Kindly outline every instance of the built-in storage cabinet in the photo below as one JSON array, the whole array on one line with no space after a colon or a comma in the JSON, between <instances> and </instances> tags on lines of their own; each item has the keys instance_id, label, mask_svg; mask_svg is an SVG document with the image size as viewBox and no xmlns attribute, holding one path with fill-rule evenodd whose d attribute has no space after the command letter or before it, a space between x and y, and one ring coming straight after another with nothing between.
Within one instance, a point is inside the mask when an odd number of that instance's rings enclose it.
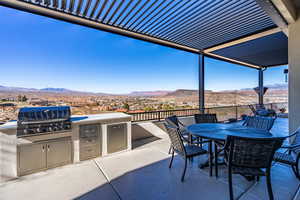
<instances>
[{"instance_id":1,"label":"built-in storage cabinet","mask_svg":"<svg viewBox=\"0 0 300 200\"><path fill-rule=\"evenodd\" d=\"M55 140L43 141L35 143L18 145L17 149L18 153L18 175L23 175L28 174L39 171L44 169L51 168L64 165L72 162L72 147L71 138L60 138L62 139Z\"/></svg>"},{"instance_id":2,"label":"built-in storage cabinet","mask_svg":"<svg viewBox=\"0 0 300 200\"><path fill-rule=\"evenodd\" d=\"M107 151L108 153L112 153L120 151L125 150L128 148L127 126L126 122L121 124L113 124L107 125Z\"/></svg>"},{"instance_id":3,"label":"built-in storage cabinet","mask_svg":"<svg viewBox=\"0 0 300 200\"><path fill-rule=\"evenodd\" d=\"M80 160L85 160L100 156L102 155L102 142L101 125L99 124L88 124L86 125L81 125L79 128L80 148Z\"/></svg>"},{"instance_id":4,"label":"built-in storage cabinet","mask_svg":"<svg viewBox=\"0 0 300 200\"><path fill-rule=\"evenodd\" d=\"M64 165L72 162L72 156L71 158L72 152L72 144L70 139L66 139L64 140L60 140L47 143L47 167L49 168L53 168L55 167Z\"/></svg>"},{"instance_id":5,"label":"built-in storage cabinet","mask_svg":"<svg viewBox=\"0 0 300 200\"><path fill-rule=\"evenodd\" d=\"M20 175L29 174L46 168L47 163L46 162L46 144L25 144L27 145L18 146L18 174Z\"/></svg>"}]
</instances>

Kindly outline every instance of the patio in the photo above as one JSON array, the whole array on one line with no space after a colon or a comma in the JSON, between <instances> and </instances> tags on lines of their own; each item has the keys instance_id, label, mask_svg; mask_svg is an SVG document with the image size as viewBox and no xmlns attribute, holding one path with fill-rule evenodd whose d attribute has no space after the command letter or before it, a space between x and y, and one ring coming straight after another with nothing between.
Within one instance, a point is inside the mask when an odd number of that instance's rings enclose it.
<instances>
[{"instance_id":1,"label":"patio","mask_svg":"<svg viewBox=\"0 0 300 200\"><path fill-rule=\"evenodd\" d=\"M198 70L199 112L205 112L205 58L208 57L256 69L258 73L258 101L259 105L264 105L264 72L267 68L289 64L289 120L278 118L271 132L277 136L287 135L295 130L299 126L300 120L299 88L300 82L299 69L300 21L297 13L300 7L296 1L266 1L262 0L226 1L182 1L182 5L174 1L156 1L150 5L148 1L121 1L115 6L116 1L77 1L61 0L57 1L41 0L0 0L0 5L95 29L113 33L189 52L199 56ZM183 163L180 159L175 159L172 170L168 169L170 142L166 133L152 122L139 123L140 128L154 136L133 142L133 150L108 157L99 157L94 159L25 176L0 184L0 199L117 199L121 200L162 199L229 199L226 167L220 167L219 178L209 176L208 169L200 170L197 164L206 160L206 156L200 157L188 165L185 182L179 182ZM277 164L272 167L272 185L275 199L284 200L300 200L299 181L294 175L290 167ZM237 174L233 178L235 199L245 200L268 199L267 190L264 177L259 183L250 182Z\"/></svg>"},{"instance_id":2,"label":"patio","mask_svg":"<svg viewBox=\"0 0 300 200\"><path fill-rule=\"evenodd\" d=\"M129 152L118 154L108 157L102 157L91 160L46 171L22 177L18 179L4 183L0 187L1 199L101 199L182 199L186 198L195 199L200 197L204 199L228 199L228 191L226 167L220 167L220 173L219 178L209 177L208 170L199 170L198 163L204 160L206 156L199 157L199 159L195 159L193 163L188 165L185 183L180 183L180 177L183 163L181 159L175 159L173 167L170 171L168 165L170 155L168 154L169 142L167 134L161 129L150 122L144 122L141 126L151 132L155 136L147 139L139 140L133 143L134 149ZM300 199L299 190L299 182L288 166L276 164L272 169L272 183L275 199L289 200ZM244 200L249 199L267 199L267 191L264 178L259 183L249 182L239 175L235 175L233 179L234 185L234 193L236 198ZM288 135L288 119L278 118L271 132L277 135ZM38 193L35 188L39 188Z\"/></svg>"}]
</instances>

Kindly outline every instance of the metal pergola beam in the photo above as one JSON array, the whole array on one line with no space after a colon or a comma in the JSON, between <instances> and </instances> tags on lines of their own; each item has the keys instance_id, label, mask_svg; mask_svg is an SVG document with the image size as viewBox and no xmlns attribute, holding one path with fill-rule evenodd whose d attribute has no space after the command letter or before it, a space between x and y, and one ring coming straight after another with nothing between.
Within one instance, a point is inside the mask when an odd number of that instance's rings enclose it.
<instances>
[{"instance_id":1,"label":"metal pergola beam","mask_svg":"<svg viewBox=\"0 0 300 200\"><path fill-rule=\"evenodd\" d=\"M281 14L289 24L294 23L297 19L298 16L297 9L292 0L272 0L272 2L276 7Z\"/></svg>"},{"instance_id":2,"label":"metal pergola beam","mask_svg":"<svg viewBox=\"0 0 300 200\"><path fill-rule=\"evenodd\" d=\"M207 53L215 51L221 49L236 45L253 40L270 35L276 33L280 32L282 30L279 28L275 28L268 30L258 33L254 33L256 34L251 35L235 40L222 44L203 50L204 53Z\"/></svg>"},{"instance_id":3,"label":"metal pergola beam","mask_svg":"<svg viewBox=\"0 0 300 200\"><path fill-rule=\"evenodd\" d=\"M260 69L263 67L261 66L260 66L252 64L247 63L233 59L222 56L215 54L207 52L208 53L202 52L202 54L203 54L207 57L213 58L219 60L231 63L233 64L245 66L256 69Z\"/></svg>"},{"instance_id":4,"label":"metal pergola beam","mask_svg":"<svg viewBox=\"0 0 300 200\"><path fill-rule=\"evenodd\" d=\"M287 23L283 17L281 15L277 9L270 0L255 0L260 7L265 11L276 25L288 36L288 27Z\"/></svg>"}]
</instances>

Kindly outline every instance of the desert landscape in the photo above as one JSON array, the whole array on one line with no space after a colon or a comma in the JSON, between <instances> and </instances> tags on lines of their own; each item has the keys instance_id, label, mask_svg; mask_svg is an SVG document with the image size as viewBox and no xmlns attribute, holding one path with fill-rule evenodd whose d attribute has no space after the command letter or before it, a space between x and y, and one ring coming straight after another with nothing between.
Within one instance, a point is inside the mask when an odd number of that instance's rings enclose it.
<instances>
[{"instance_id":1,"label":"desert landscape","mask_svg":"<svg viewBox=\"0 0 300 200\"><path fill-rule=\"evenodd\" d=\"M115 94L95 93L76 91L60 88L49 88L39 89L14 87L0 86L0 122L3 122L17 119L18 108L30 106L43 106L66 105L71 106L72 114L77 115L95 114L105 112L117 112L138 113L148 111L184 109L191 109L198 108L198 90L180 89L173 91L165 91L161 90L155 91L142 91L132 92L128 94ZM214 91L208 90L205 91L205 104L207 108L223 106L230 106L241 105L256 104L258 98L256 93L251 87L239 90ZM265 95L265 103L270 103L287 102L288 92L286 83L267 86L269 88Z\"/></svg>"}]
</instances>

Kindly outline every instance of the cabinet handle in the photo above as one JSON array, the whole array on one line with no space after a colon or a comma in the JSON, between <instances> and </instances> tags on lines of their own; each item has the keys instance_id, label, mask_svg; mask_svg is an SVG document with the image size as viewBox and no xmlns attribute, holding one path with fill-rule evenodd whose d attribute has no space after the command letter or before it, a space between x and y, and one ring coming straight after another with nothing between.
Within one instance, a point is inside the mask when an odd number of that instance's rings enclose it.
<instances>
[{"instance_id":1,"label":"cabinet handle","mask_svg":"<svg viewBox=\"0 0 300 200\"><path fill-rule=\"evenodd\" d=\"M43 144L42 148L42 152L45 152L45 146Z\"/></svg>"},{"instance_id":2,"label":"cabinet handle","mask_svg":"<svg viewBox=\"0 0 300 200\"><path fill-rule=\"evenodd\" d=\"M48 151L50 151L50 145L47 145Z\"/></svg>"}]
</instances>

